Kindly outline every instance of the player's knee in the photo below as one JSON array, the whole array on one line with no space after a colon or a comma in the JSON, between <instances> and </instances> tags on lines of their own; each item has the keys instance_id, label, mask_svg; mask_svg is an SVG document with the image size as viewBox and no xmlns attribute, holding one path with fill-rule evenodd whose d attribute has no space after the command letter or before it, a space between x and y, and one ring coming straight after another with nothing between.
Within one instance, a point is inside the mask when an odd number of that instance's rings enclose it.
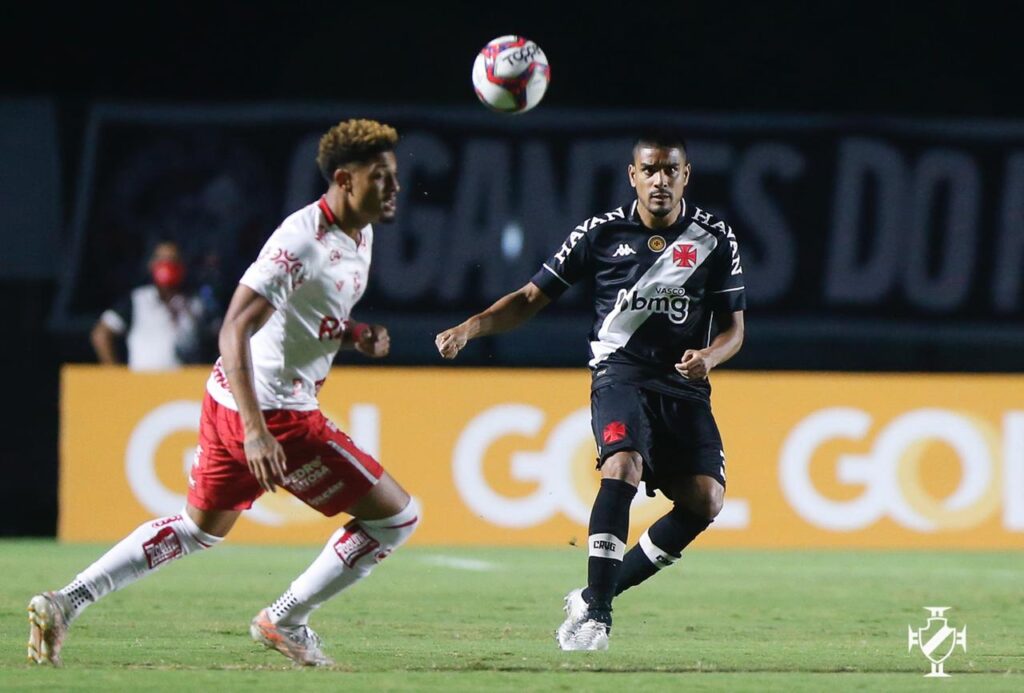
<instances>
[{"instance_id":1,"label":"player's knee","mask_svg":"<svg viewBox=\"0 0 1024 693\"><path fill-rule=\"evenodd\" d=\"M191 526L202 533L222 539L229 533L240 515L240 511L204 510L187 503L183 517L188 519Z\"/></svg>"},{"instance_id":2,"label":"player's knee","mask_svg":"<svg viewBox=\"0 0 1024 693\"><path fill-rule=\"evenodd\" d=\"M724 503L724 498L720 495L709 494L706 498L704 505L705 515L709 520L713 520L721 513Z\"/></svg>"},{"instance_id":3,"label":"player's knee","mask_svg":"<svg viewBox=\"0 0 1024 693\"><path fill-rule=\"evenodd\" d=\"M641 455L634 451L620 451L608 457L601 466L602 478L609 479L615 479L627 482L635 486L639 484L642 476L643 464Z\"/></svg>"},{"instance_id":4,"label":"player's knee","mask_svg":"<svg viewBox=\"0 0 1024 693\"><path fill-rule=\"evenodd\" d=\"M192 517L187 512L181 514L181 527L188 538L187 542L190 546L190 550L194 551L206 548L210 548L223 540L224 536L211 533L206 531L196 523ZM230 526L223 531L225 535L230 528Z\"/></svg>"},{"instance_id":5,"label":"player's knee","mask_svg":"<svg viewBox=\"0 0 1024 693\"><path fill-rule=\"evenodd\" d=\"M718 494L711 491L707 491L691 495L688 497L685 504L688 510L693 514L709 521L713 521L721 511L724 503L724 499L722 494Z\"/></svg>"},{"instance_id":6,"label":"player's knee","mask_svg":"<svg viewBox=\"0 0 1024 693\"><path fill-rule=\"evenodd\" d=\"M407 541L418 527L422 513L419 505L415 499L410 497L406 506L399 513L387 518L376 520L359 520L355 521L371 541L372 550L367 552L373 563L378 563Z\"/></svg>"}]
</instances>

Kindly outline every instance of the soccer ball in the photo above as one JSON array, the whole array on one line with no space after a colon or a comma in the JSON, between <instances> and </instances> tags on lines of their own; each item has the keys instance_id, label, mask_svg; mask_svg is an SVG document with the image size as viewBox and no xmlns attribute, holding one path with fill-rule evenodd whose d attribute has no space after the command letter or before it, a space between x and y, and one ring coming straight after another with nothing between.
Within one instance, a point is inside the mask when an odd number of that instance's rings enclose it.
<instances>
[{"instance_id":1,"label":"soccer ball","mask_svg":"<svg viewBox=\"0 0 1024 693\"><path fill-rule=\"evenodd\" d=\"M520 113L530 110L540 102L547 88L550 77L550 69L545 54L537 44L521 36L507 35L492 40L478 53L473 66L472 79L476 94L482 103L493 110L504 113Z\"/></svg>"}]
</instances>

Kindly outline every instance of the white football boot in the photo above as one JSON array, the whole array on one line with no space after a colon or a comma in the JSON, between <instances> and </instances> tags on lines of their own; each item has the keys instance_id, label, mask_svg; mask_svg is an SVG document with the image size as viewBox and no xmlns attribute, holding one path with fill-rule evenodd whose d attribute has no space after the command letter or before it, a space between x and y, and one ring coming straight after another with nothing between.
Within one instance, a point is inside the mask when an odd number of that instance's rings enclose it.
<instances>
[{"instance_id":1,"label":"white football boot","mask_svg":"<svg viewBox=\"0 0 1024 693\"><path fill-rule=\"evenodd\" d=\"M571 591L565 596L563 610L567 616L556 632L556 638L560 648L566 650L566 644L577 629L586 619L588 606L582 595L584 588L578 588Z\"/></svg>"},{"instance_id":2,"label":"white football boot","mask_svg":"<svg viewBox=\"0 0 1024 693\"><path fill-rule=\"evenodd\" d=\"M61 667L62 662L60 654L63 642L69 626L71 606L67 597L59 592L44 592L33 597L27 606L30 629L27 652L29 661L38 664L50 664Z\"/></svg>"},{"instance_id":3,"label":"white football boot","mask_svg":"<svg viewBox=\"0 0 1024 693\"><path fill-rule=\"evenodd\" d=\"M304 666L329 666L335 663L321 651L322 643L318 635L306 625L288 625L274 624L271 620L267 609L263 609L253 619L250 626L250 634L254 641L283 654L297 664Z\"/></svg>"},{"instance_id":4,"label":"white football boot","mask_svg":"<svg viewBox=\"0 0 1024 693\"><path fill-rule=\"evenodd\" d=\"M583 622L560 648L567 651L586 651L607 650L609 646L609 625L591 618Z\"/></svg>"}]
</instances>

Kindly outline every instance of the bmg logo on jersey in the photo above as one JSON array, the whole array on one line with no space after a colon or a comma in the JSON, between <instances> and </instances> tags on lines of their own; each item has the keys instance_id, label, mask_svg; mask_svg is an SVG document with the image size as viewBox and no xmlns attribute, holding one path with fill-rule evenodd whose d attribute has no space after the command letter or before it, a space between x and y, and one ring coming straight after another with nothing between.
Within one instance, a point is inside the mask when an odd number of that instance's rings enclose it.
<instances>
[{"instance_id":1,"label":"bmg logo on jersey","mask_svg":"<svg viewBox=\"0 0 1024 693\"><path fill-rule=\"evenodd\" d=\"M673 324L682 325L687 321L690 301L683 288L677 287L655 287L656 296L646 297L635 291L620 290L616 302L620 311L643 311L653 313L665 314Z\"/></svg>"}]
</instances>

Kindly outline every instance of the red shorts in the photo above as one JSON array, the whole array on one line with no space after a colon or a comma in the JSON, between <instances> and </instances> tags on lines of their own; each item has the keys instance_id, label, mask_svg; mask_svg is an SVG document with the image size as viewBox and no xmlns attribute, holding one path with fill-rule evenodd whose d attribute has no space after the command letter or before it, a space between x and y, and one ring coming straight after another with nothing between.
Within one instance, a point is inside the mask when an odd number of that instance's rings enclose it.
<instances>
[{"instance_id":1,"label":"red shorts","mask_svg":"<svg viewBox=\"0 0 1024 693\"><path fill-rule=\"evenodd\" d=\"M318 411L271 410L263 412L269 431L284 448L287 474L283 487L308 505L326 516L333 516L345 510L368 493L383 475L384 469L374 458L358 448L349 437ZM249 469L244 452L244 428L239 413L218 403L207 392L203 402L196 462L190 471L188 503L202 510L246 510L264 492Z\"/></svg>"}]
</instances>

